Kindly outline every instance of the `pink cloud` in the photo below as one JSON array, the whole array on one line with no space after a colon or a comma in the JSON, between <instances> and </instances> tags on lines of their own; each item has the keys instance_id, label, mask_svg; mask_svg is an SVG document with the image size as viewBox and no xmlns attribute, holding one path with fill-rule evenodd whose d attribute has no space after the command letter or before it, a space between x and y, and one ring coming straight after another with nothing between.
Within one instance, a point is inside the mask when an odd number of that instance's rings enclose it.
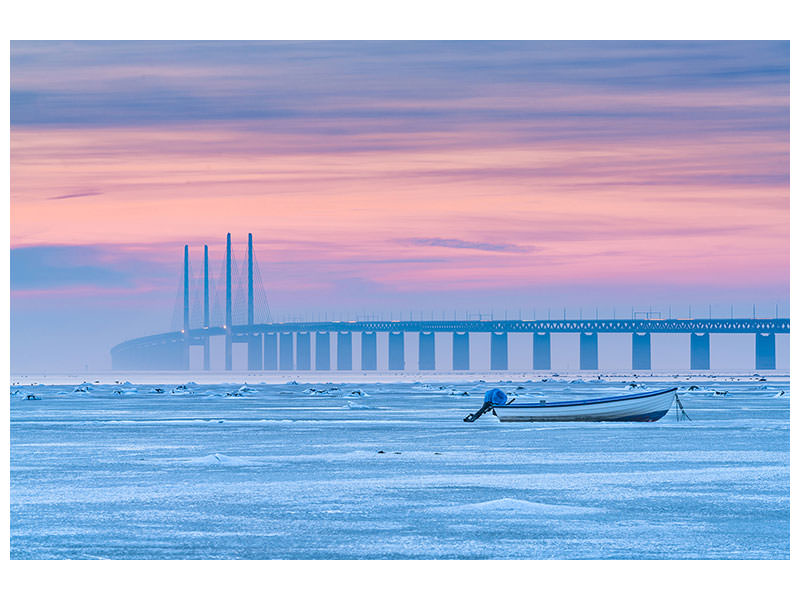
<instances>
[{"instance_id":1,"label":"pink cloud","mask_svg":"<svg viewBox=\"0 0 800 600\"><path fill-rule=\"evenodd\" d=\"M667 139L655 145L649 140L619 138L603 144L563 141L557 144L519 144L512 129L499 129L486 141L489 131L481 127L435 136L430 144L403 146L404 133L388 135L396 144L386 151L331 150L323 140L319 153L303 134L269 133L236 126L44 130L16 127L12 133L12 244L119 244L154 245L164 261L166 247L177 253L184 242L212 244L217 253L227 230L243 241L246 232L254 232L262 265L292 261L303 269L320 260L333 270L397 285L473 287L511 280L534 282L543 278L566 282L636 277L644 280L717 281L729 276L786 279L788 270L788 187L783 179L786 146L782 135L759 133L735 136L726 132L697 139ZM494 245L538 249L534 254L482 256L479 248ZM460 240L461 244L411 246L397 242L399 238ZM374 259L441 259L444 263L360 263L365 254ZM750 181L741 181L742 173L756 174Z\"/></svg>"}]
</instances>

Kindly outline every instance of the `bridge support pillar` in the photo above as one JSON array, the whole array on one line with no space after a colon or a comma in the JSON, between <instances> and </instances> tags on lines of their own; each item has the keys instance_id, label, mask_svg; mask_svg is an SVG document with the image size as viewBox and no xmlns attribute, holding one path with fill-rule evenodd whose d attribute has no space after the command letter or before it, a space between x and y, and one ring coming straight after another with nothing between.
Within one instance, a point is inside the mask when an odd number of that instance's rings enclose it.
<instances>
[{"instance_id":1,"label":"bridge support pillar","mask_svg":"<svg viewBox=\"0 0 800 600\"><path fill-rule=\"evenodd\" d=\"M579 368L582 370L598 370L598 335L596 332L584 333L580 333L580 351Z\"/></svg>"},{"instance_id":2,"label":"bridge support pillar","mask_svg":"<svg viewBox=\"0 0 800 600\"><path fill-rule=\"evenodd\" d=\"M112 350L112 369L117 370L181 370L183 346L183 339L172 341L167 341L144 348L131 348L123 350Z\"/></svg>"},{"instance_id":3,"label":"bridge support pillar","mask_svg":"<svg viewBox=\"0 0 800 600\"><path fill-rule=\"evenodd\" d=\"M632 370L651 370L651 333L635 333L632 334Z\"/></svg>"},{"instance_id":4,"label":"bridge support pillar","mask_svg":"<svg viewBox=\"0 0 800 600\"><path fill-rule=\"evenodd\" d=\"M388 357L388 368L391 370L404 370L405 366L404 355L404 332L389 332L388 347L389 354Z\"/></svg>"},{"instance_id":5,"label":"bridge support pillar","mask_svg":"<svg viewBox=\"0 0 800 600\"><path fill-rule=\"evenodd\" d=\"M225 334L225 370L229 371L232 370L232 363L233 361L232 352L232 283L231 236L229 232L227 235L226 248L226 310L225 325L226 329Z\"/></svg>"},{"instance_id":6,"label":"bridge support pillar","mask_svg":"<svg viewBox=\"0 0 800 600\"><path fill-rule=\"evenodd\" d=\"M203 327L208 328L210 324L209 286L208 267L208 246L204 245L204 281L203 304ZM203 348L203 370L210 371L210 339L207 334L204 339Z\"/></svg>"},{"instance_id":7,"label":"bridge support pillar","mask_svg":"<svg viewBox=\"0 0 800 600\"><path fill-rule=\"evenodd\" d=\"M337 332L337 370L352 370L352 334L349 332Z\"/></svg>"},{"instance_id":8,"label":"bridge support pillar","mask_svg":"<svg viewBox=\"0 0 800 600\"><path fill-rule=\"evenodd\" d=\"M181 360L181 370L190 370L190 347L191 347L188 329L184 335L184 340L182 345Z\"/></svg>"},{"instance_id":9,"label":"bridge support pillar","mask_svg":"<svg viewBox=\"0 0 800 600\"><path fill-rule=\"evenodd\" d=\"M310 332L298 332L296 336L296 370L311 370L311 347Z\"/></svg>"},{"instance_id":10,"label":"bridge support pillar","mask_svg":"<svg viewBox=\"0 0 800 600\"><path fill-rule=\"evenodd\" d=\"M435 370L435 332L419 332L419 370Z\"/></svg>"},{"instance_id":11,"label":"bridge support pillar","mask_svg":"<svg viewBox=\"0 0 800 600\"><path fill-rule=\"evenodd\" d=\"M189 268L188 245L184 245L184 277L183 290L184 294L183 309L183 346L181 360L181 368L187 371L190 367L190 341L189 296Z\"/></svg>"},{"instance_id":12,"label":"bridge support pillar","mask_svg":"<svg viewBox=\"0 0 800 600\"><path fill-rule=\"evenodd\" d=\"M166 367L172 370L184 370L187 368L186 364L186 360L188 344L181 343L174 348L173 356L169 356L169 345L164 345L165 355L163 361L156 361L152 368L156 370L160 370L166 368L162 365L168 365L172 361L172 366Z\"/></svg>"},{"instance_id":13,"label":"bridge support pillar","mask_svg":"<svg viewBox=\"0 0 800 600\"><path fill-rule=\"evenodd\" d=\"M758 370L772 370L776 369L776 354L775 333L765 334L757 333L755 337L755 368Z\"/></svg>"},{"instance_id":14,"label":"bridge support pillar","mask_svg":"<svg viewBox=\"0 0 800 600\"><path fill-rule=\"evenodd\" d=\"M543 333L533 333L533 370L551 370L551 347L550 332Z\"/></svg>"},{"instance_id":15,"label":"bridge support pillar","mask_svg":"<svg viewBox=\"0 0 800 600\"><path fill-rule=\"evenodd\" d=\"M315 335L316 348L315 349L315 370L330 370L330 334L327 332L317 332Z\"/></svg>"},{"instance_id":16,"label":"bridge support pillar","mask_svg":"<svg viewBox=\"0 0 800 600\"><path fill-rule=\"evenodd\" d=\"M454 332L453 335L453 370L469 370L470 366L469 339L469 333L467 332L462 333Z\"/></svg>"},{"instance_id":17,"label":"bridge support pillar","mask_svg":"<svg viewBox=\"0 0 800 600\"><path fill-rule=\"evenodd\" d=\"M248 339L248 370L263 370L263 345L261 335L256 334L250 336Z\"/></svg>"},{"instance_id":18,"label":"bridge support pillar","mask_svg":"<svg viewBox=\"0 0 800 600\"><path fill-rule=\"evenodd\" d=\"M294 369L293 358L294 360L293 351L293 333L280 333L279 336L280 340L279 347L279 367L281 371Z\"/></svg>"},{"instance_id":19,"label":"bridge support pillar","mask_svg":"<svg viewBox=\"0 0 800 600\"><path fill-rule=\"evenodd\" d=\"M188 341L181 340L177 345L176 350L176 363L173 369L178 370L188 370L188 365L189 345Z\"/></svg>"},{"instance_id":20,"label":"bridge support pillar","mask_svg":"<svg viewBox=\"0 0 800 600\"><path fill-rule=\"evenodd\" d=\"M490 370L508 370L508 338L506 332L498 333L491 332L490 335Z\"/></svg>"},{"instance_id":21,"label":"bridge support pillar","mask_svg":"<svg viewBox=\"0 0 800 600\"><path fill-rule=\"evenodd\" d=\"M692 333L690 336L690 369L695 370L706 370L710 369L710 335L707 333L700 334Z\"/></svg>"},{"instance_id":22,"label":"bridge support pillar","mask_svg":"<svg viewBox=\"0 0 800 600\"><path fill-rule=\"evenodd\" d=\"M362 332L361 337L361 370L377 370L377 336L375 332Z\"/></svg>"},{"instance_id":23,"label":"bridge support pillar","mask_svg":"<svg viewBox=\"0 0 800 600\"><path fill-rule=\"evenodd\" d=\"M264 339L263 366L264 370L277 370L278 366L278 357L277 334L273 333L267 333L263 335Z\"/></svg>"}]
</instances>

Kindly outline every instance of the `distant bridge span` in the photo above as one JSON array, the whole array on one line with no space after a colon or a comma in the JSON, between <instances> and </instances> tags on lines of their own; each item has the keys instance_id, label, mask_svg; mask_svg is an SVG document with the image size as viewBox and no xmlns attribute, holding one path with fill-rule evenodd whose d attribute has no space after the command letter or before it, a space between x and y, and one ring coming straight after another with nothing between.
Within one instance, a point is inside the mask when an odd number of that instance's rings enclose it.
<instances>
[{"instance_id":1,"label":"distant bridge span","mask_svg":"<svg viewBox=\"0 0 800 600\"><path fill-rule=\"evenodd\" d=\"M362 334L361 369L377 370L376 333L389 334L389 369L402 370L406 369L404 333L419 334L419 370L435 369L435 333L453 334L453 370L469 370L469 334L490 334L490 363L492 370L508 369L507 333L530 333L533 338L533 369L550 370L550 333L571 333L580 335L580 365L582 369L597 369L598 354L597 335L603 333L628 333L633 336L632 369L650 370L650 334L690 334L690 363L693 369L710 369L710 351L709 334L755 334L757 370L775 369L775 334L789 334L789 319L776 319L609 319L583 320L461 320L288 322L201 328L171 332L128 340L114 347L111 352L113 368L121 370L155 370L188 369L188 348L194 344L208 348L211 338L222 335L226 341L226 353L234 343L246 343L248 347L248 370L327 370L331 368L331 333L336 335L337 369L352 370L352 334ZM315 335L315 359L312 366L311 334ZM226 367L232 368L232 358L226 355Z\"/></svg>"},{"instance_id":2,"label":"distant bridge span","mask_svg":"<svg viewBox=\"0 0 800 600\"><path fill-rule=\"evenodd\" d=\"M225 337L225 370L232 370L232 343L246 343L248 348L248 370L331 370L331 333L336 335L336 370L353 370L353 334L361 334L361 370L377 370L377 333L388 333L388 365L390 370L406 370L404 333L418 333L420 370L435 370L435 333L453 335L452 369L470 370L469 334L490 334L490 368L495 371L508 369L508 333L532 333L533 370L551 370L550 333L571 333L580 335L580 369L598 369L598 333L628 333L632 335L631 367L636 370L651 370L651 334L690 334L690 368L701 370L710 368L710 334L755 334L755 369L761 370L775 369L775 334L789 334L789 318L652 319L474 320L378 320L254 323L253 257L252 234L248 240L247 324L234 325L232 317L231 242L228 233L226 257L226 307L225 326L212 326L209 321L208 252L205 248L203 328L190 328L188 245L184 250L183 330L126 340L111 349L112 368L119 370L183 370L189 368L190 346L204 346L204 369L210 370L210 339L217 336ZM315 336L313 366L312 359L311 333Z\"/></svg>"}]
</instances>

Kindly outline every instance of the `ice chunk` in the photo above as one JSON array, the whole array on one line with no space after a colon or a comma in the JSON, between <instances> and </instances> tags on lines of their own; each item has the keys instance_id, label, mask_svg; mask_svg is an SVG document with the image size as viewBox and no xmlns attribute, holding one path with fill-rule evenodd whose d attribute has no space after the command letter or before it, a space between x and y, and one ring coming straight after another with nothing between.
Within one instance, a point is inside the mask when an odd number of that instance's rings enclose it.
<instances>
[{"instance_id":1,"label":"ice chunk","mask_svg":"<svg viewBox=\"0 0 800 600\"><path fill-rule=\"evenodd\" d=\"M371 410L377 408L373 407L356 403L352 401L347 401L346 406L348 409L355 410Z\"/></svg>"},{"instance_id":2,"label":"ice chunk","mask_svg":"<svg viewBox=\"0 0 800 600\"><path fill-rule=\"evenodd\" d=\"M329 389L313 388L308 388L304 390L304 392L313 395L333 395L334 393L339 391L339 388L334 387Z\"/></svg>"},{"instance_id":3,"label":"ice chunk","mask_svg":"<svg viewBox=\"0 0 800 600\"><path fill-rule=\"evenodd\" d=\"M501 511L505 518L515 514L534 515L544 515L587 514L601 512L605 509L594 507L562 505L539 503L513 498L504 498L500 499L477 503L448 506L431 509L437 512L456 514L466 513L488 517L495 511Z\"/></svg>"},{"instance_id":4,"label":"ice chunk","mask_svg":"<svg viewBox=\"0 0 800 600\"><path fill-rule=\"evenodd\" d=\"M419 384L414 386L414 389L427 390L432 390L437 389L436 386L426 383L422 383L424 384Z\"/></svg>"},{"instance_id":5,"label":"ice chunk","mask_svg":"<svg viewBox=\"0 0 800 600\"><path fill-rule=\"evenodd\" d=\"M218 453L199 458L195 458L186 460L187 464L200 465L207 465L211 466L215 465L226 466L249 466L255 464L251 461L243 458L233 457Z\"/></svg>"}]
</instances>

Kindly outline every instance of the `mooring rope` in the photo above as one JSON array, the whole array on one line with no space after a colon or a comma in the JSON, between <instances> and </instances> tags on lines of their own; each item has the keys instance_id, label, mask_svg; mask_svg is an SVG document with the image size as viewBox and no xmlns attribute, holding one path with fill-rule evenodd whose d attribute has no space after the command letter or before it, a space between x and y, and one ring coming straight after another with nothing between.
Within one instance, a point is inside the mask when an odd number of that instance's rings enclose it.
<instances>
[{"instance_id":1,"label":"mooring rope","mask_svg":"<svg viewBox=\"0 0 800 600\"><path fill-rule=\"evenodd\" d=\"M679 421L684 417L688 420L692 421L691 420L684 408L681 402L677 393L677 392L673 395L676 403L676 420Z\"/></svg>"}]
</instances>

